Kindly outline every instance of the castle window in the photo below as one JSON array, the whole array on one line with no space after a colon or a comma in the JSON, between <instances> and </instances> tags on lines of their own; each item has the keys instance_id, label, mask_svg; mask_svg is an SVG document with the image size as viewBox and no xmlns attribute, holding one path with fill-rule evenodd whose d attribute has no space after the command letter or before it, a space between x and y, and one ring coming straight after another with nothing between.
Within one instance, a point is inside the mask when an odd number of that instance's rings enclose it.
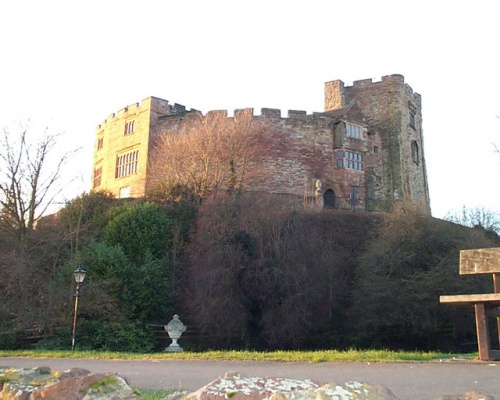
<instances>
[{"instance_id":1,"label":"castle window","mask_svg":"<svg viewBox=\"0 0 500 400\"><path fill-rule=\"evenodd\" d=\"M379 147L377 146L373 146L373 153L377 154L379 151Z\"/></svg>"},{"instance_id":2,"label":"castle window","mask_svg":"<svg viewBox=\"0 0 500 400\"><path fill-rule=\"evenodd\" d=\"M409 115L409 124L411 128L416 129L415 118L415 112L411 109L410 108Z\"/></svg>"},{"instance_id":3,"label":"castle window","mask_svg":"<svg viewBox=\"0 0 500 400\"><path fill-rule=\"evenodd\" d=\"M136 174L138 170L138 155L139 151L135 149L135 151L120 155L117 155L116 159L116 163L115 178L119 178L127 176L132 174Z\"/></svg>"},{"instance_id":4,"label":"castle window","mask_svg":"<svg viewBox=\"0 0 500 400\"><path fill-rule=\"evenodd\" d=\"M103 137L99 137L98 139L97 148L99 150L103 148L103 139L104 139Z\"/></svg>"},{"instance_id":5,"label":"castle window","mask_svg":"<svg viewBox=\"0 0 500 400\"><path fill-rule=\"evenodd\" d=\"M412 141L411 146L411 151L412 159L415 164L419 165L419 147L416 141Z\"/></svg>"},{"instance_id":6,"label":"castle window","mask_svg":"<svg viewBox=\"0 0 500 400\"><path fill-rule=\"evenodd\" d=\"M336 151L336 164L338 168L344 168L357 170L362 171L364 170L363 165L363 154L349 151Z\"/></svg>"},{"instance_id":7,"label":"castle window","mask_svg":"<svg viewBox=\"0 0 500 400\"><path fill-rule=\"evenodd\" d=\"M94 169L93 178L93 188L95 188L101 185L102 170L102 166L100 166Z\"/></svg>"},{"instance_id":8,"label":"castle window","mask_svg":"<svg viewBox=\"0 0 500 400\"><path fill-rule=\"evenodd\" d=\"M337 157L337 167L339 168L343 168L343 152L341 151L339 151L336 153Z\"/></svg>"},{"instance_id":9,"label":"castle window","mask_svg":"<svg viewBox=\"0 0 500 400\"><path fill-rule=\"evenodd\" d=\"M130 120L125 123L124 135L128 135L134 133L135 126L135 122L134 120Z\"/></svg>"},{"instance_id":10,"label":"castle window","mask_svg":"<svg viewBox=\"0 0 500 400\"><path fill-rule=\"evenodd\" d=\"M361 127L359 126L348 123L346 123L347 135L349 137L359 139L361 138Z\"/></svg>"}]
</instances>

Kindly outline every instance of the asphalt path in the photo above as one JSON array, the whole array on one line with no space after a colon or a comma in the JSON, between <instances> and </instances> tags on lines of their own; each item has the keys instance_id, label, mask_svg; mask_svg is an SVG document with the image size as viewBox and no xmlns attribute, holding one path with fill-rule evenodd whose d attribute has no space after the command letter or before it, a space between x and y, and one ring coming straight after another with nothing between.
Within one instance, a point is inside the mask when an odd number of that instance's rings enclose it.
<instances>
[{"instance_id":1,"label":"asphalt path","mask_svg":"<svg viewBox=\"0 0 500 400\"><path fill-rule=\"evenodd\" d=\"M97 373L113 372L127 378L131 386L140 388L161 389L178 389L194 391L229 372L237 372L246 377L279 377L295 379L309 379L325 383L340 383L355 381L382 385L388 388L401 400L430 400L439 399L446 395L458 394L468 391L475 391L492 396L497 400L500 400L500 363L491 363L463 361L383 363L298 363L264 362L185 361L177 360L104 360L28 358L0 358L0 367L29 368L40 366L47 366L56 371L63 371L73 368L81 368Z\"/></svg>"}]
</instances>

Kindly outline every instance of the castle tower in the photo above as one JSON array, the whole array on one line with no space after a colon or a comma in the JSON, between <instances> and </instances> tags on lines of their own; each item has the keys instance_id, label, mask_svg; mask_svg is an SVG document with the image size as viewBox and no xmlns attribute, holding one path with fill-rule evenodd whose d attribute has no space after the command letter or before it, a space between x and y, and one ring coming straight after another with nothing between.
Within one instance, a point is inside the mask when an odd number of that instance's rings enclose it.
<instances>
[{"instance_id":1,"label":"castle tower","mask_svg":"<svg viewBox=\"0 0 500 400\"><path fill-rule=\"evenodd\" d=\"M119 198L140 197L145 196L148 168L148 161L150 150L153 145L158 121L163 117L185 113L185 108L177 104L173 106L169 105L167 100L152 97L148 97L140 102L126 107L111 115L101 124L96 128L96 139L94 151L92 186L92 191L105 190Z\"/></svg>"},{"instance_id":2,"label":"castle tower","mask_svg":"<svg viewBox=\"0 0 500 400\"><path fill-rule=\"evenodd\" d=\"M430 204L423 143L421 103L421 97L418 93L414 93L411 87L405 83L402 75L383 76L381 82L374 82L370 79L355 81L352 86L345 86L343 82L338 80L325 83L325 112L344 107L354 101L358 104L369 124L373 133L380 135L382 145L380 163L366 170L367 193L369 198L376 199L378 203L374 208L383 211L392 211L410 202L425 213L430 213Z\"/></svg>"}]
</instances>

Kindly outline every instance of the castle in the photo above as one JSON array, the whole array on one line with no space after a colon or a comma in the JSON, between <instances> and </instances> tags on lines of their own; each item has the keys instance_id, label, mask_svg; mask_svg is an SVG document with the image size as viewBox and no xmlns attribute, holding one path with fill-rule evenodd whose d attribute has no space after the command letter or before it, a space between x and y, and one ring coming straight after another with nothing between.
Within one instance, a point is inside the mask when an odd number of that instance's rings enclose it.
<instances>
[{"instance_id":1,"label":"castle","mask_svg":"<svg viewBox=\"0 0 500 400\"><path fill-rule=\"evenodd\" d=\"M294 196L298 199L311 199L318 207L389 212L397 211L406 204L411 204L422 212L430 214L430 204L423 146L421 96L406 84L402 75L388 75L375 82L370 79L355 81L351 87L338 80L325 82L325 110L308 115L305 111L288 111L288 117L283 117L278 109L262 109L260 115L253 115L253 121L263 132L271 150L260 161L258 179L249 185L250 190ZM143 197L151 184L151 157L157 138L164 134L170 134L184 124L189 124L189 115L197 112L155 97L148 97L141 102L124 108L106 119L97 129L93 164L92 191L106 190L118 197Z\"/></svg>"}]
</instances>

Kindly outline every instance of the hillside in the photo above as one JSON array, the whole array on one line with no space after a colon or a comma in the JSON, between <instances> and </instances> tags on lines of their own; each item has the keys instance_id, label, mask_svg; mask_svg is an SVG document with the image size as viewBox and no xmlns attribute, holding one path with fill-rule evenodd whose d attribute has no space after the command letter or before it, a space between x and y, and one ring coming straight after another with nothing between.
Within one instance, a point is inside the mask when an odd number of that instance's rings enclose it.
<instances>
[{"instance_id":1,"label":"hillside","mask_svg":"<svg viewBox=\"0 0 500 400\"><path fill-rule=\"evenodd\" d=\"M157 335L154 326L162 327L176 312L188 327L183 345L185 349L198 350L210 348L285 349L309 349L358 347L369 348L467 350L475 335L473 314L465 309L456 309L439 304L439 295L490 291L490 280L458 275L458 250L499 246L484 230L467 228L409 211L396 215L330 210L290 210L284 198L269 196L227 197L205 202L200 206L187 200L165 203L118 201L100 192L75 199L54 218L48 219L38 226L29 251L21 254L6 236L2 242L0 264L0 348L17 348L33 344L47 348L66 348L69 343L74 291L72 272L80 263L87 272L80 303L77 341L79 348L152 352L165 346L166 334Z\"/></svg>"}]
</instances>

